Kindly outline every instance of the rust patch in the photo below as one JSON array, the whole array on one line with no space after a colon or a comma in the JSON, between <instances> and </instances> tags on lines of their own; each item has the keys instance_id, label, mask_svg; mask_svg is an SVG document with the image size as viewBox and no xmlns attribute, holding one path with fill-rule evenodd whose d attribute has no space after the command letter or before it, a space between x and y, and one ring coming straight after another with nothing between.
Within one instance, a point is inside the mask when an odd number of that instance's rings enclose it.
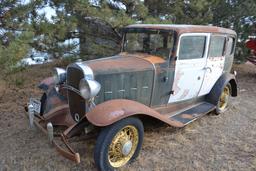
<instances>
[{"instance_id":1,"label":"rust patch","mask_svg":"<svg viewBox=\"0 0 256 171\"><path fill-rule=\"evenodd\" d=\"M198 113L194 113L196 114L193 114L194 119L195 118L201 115Z\"/></svg>"},{"instance_id":2,"label":"rust patch","mask_svg":"<svg viewBox=\"0 0 256 171\"><path fill-rule=\"evenodd\" d=\"M184 74L184 72L182 72L179 70L178 69L177 74L175 77L174 86L173 84L174 95L178 94L181 89L178 85L181 78Z\"/></svg>"},{"instance_id":3,"label":"rust patch","mask_svg":"<svg viewBox=\"0 0 256 171\"><path fill-rule=\"evenodd\" d=\"M193 119L194 117L192 115L186 114L182 114L181 117L187 119Z\"/></svg>"},{"instance_id":4,"label":"rust patch","mask_svg":"<svg viewBox=\"0 0 256 171\"><path fill-rule=\"evenodd\" d=\"M49 77L47 78L43 80L42 80L38 86L39 88L45 91L47 91L50 87L54 85L54 78L53 77Z\"/></svg>"},{"instance_id":5,"label":"rust patch","mask_svg":"<svg viewBox=\"0 0 256 171\"><path fill-rule=\"evenodd\" d=\"M63 104L65 105L58 106L53 109L47 113L45 113L43 118L44 118L46 123L50 122L55 125L60 125L69 127L70 126L74 124L76 124L75 123L69 112L69 105L67 104Z\"/></svg>"},{"instance_id":6,"label":"rust patch","mask_svg":"<svg viewBox=\"0 0 256 171\"><path fill-rule=\"evenodd\" d=\"M143 59L141 54L132 55L128 55L125 53L123 53L119 54L119 55L111 57L99 59L88 61L85 62L93 71L96 75L97 73L104 74L102 73L107 74L118 73L135 71L152 70L153 70L153 65Z\"/></svg>"},{"instance_id":7,"label":"rust patch","mask_svg":"<svg viewBox=\"0 0 256 171\"><path fill-rule=\"evenodd\" d=\"M189 93L189 89L185 89L179 99L184 99Z\"/></svg>"},{"instance_id":8,"label":"rust patch","mask_svg":"<svg viewBox=\"0 0 256 171\"><path fill-rule=\"evenodd\" d=\"M125 28L136 28L153 29L171 30L177 31L176 32L179 34L185 33L189 33L193 32L196 33L200 32L211 33L224 33L234 35L236 35L236 32L233 30L219 27L213 26L192 25L184 25L166 24L133 24L135 25L130 25Z\"/></svg>"},{"instance_id":9,"label":"rust patch","mask_svg":"<svg viewBox=\"0 0 256 171\"><path fill-rule=\"evenodd\" d=\"M96 106L96 107L86 114L86 117L91 124L98 126L106 126L116 122L117 121L124 118L135 115L147 115L160 120L172 126L177 127L182 127L185 125L184 124L178 121L170 119L167 115L162 115L149 107L137 102L129 100L123 99L117 99L115 100L110 100L102 103ZM104 113L104 115L101 114ZM112 114L115 113L115 115Z\"/></svg>"},{"instance_id":10,"label":"rust patch","mask_svg":"<svg viewBox=\"0 0 256 171\"><path fill-rule=\"evenodd\" d=\"M166 62L165 61L163 58L155 56L151 56L144 58L144 59L152 63L153 64L158 64Z\"/></svg>"}]
</instances>

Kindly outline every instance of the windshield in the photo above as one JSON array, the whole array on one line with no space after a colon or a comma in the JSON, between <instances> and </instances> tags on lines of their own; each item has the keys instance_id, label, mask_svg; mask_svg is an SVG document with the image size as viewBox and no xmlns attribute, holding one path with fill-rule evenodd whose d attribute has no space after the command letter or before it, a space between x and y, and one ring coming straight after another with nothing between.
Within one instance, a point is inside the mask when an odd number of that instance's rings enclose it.
<instances>
[{"instance_id":1,"label":"windshield","mask_svg":"<svg viewBox=\"0 0 256 171\"><path fill-rule=\"evenodd\" d=\"M173 48L173 36L172 32L168 31L169 32L165 31L155 30L157 31L149 30L128 30L125 34L123 47L123 51L126 52L130 53L134 53L138 52L145 53L161 57L165 59L167 59L168 58L170 53Z\"/></svg>"}]
</instances>

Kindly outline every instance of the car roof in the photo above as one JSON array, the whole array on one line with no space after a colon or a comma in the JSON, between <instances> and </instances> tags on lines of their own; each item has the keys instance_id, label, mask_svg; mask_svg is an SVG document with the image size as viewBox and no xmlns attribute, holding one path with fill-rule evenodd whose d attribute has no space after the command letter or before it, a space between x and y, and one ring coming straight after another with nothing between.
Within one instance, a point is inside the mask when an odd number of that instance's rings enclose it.
<instances>
[{"instance_id":1,"label":"car roof","mask_svg":"<svg viewBox=\"0 0 256 171\"><path fill-rule=\"evenodd\" d=\"M139 28L152 29L169 30L175 30L178 34L185 33L218 33L227 34L236 35L236 32L233 30L225 28L213 26L195 25L190 25L172 24L132 24L134 25L129 25L124 28L130 29L128 28Z\"/></svg>"}]
</instances>

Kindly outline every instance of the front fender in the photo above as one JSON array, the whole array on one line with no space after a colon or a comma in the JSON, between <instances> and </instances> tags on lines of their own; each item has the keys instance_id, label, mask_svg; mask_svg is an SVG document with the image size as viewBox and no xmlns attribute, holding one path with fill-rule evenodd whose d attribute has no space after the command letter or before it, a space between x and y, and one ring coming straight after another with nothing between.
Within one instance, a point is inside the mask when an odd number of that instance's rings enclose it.
<instances>
[{"instance_id":1,"label":"front fender","mask_svg":"<svg viewBox=\"0 0 256 171\"><path fill-rule=\"evenodd\" d=\"M38 86L38 88L43 90L44 92L41 98L41 115L42 115L59 106L61 106L67 104L68 104L66 95L67 93L66 89L62 89L64 88L61 85L57 87L59 88L58 92L55 86L54 79L53 77L49 77L43 80L42 80Z\"/></svg>"},{"instance_id":2,"label":"front fender","mask_svg":"<svg viewBox=\"0 0 256 171\"><path fill-rule=\"evenodd\" d=\"M112 124L124 118L135 115L147 115L162 121L172 126L177 127L183 127L184 125L180 122L173 120L172 120L166 116L161 114L147 106L138 102L130 100L122 99L116 99L114 100L110 100L105 102L98 105L93 109L89 112L86 115L87 120L94 125L99 126L107 126Z\"/></svg>"},{"instance_id":3,"label":"front fender","mask_svg":"<svg viewBox=\"0 0 256 171\"><path fill-rule=\"evenodd\" d=\"M39 85L38 84L38 88L39 88L46 92L49 88L54 86L54 78L53 77L49 77L41 81Z\"/></svg>"}]
</instances>

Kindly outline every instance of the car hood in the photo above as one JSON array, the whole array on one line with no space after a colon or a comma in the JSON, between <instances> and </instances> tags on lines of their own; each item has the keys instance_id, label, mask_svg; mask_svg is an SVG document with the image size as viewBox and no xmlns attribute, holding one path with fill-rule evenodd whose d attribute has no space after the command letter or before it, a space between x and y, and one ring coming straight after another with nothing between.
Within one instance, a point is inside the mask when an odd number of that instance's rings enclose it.
<instances>
[{"instance_id":1,"label":"car hood","mask_svg":"<svg viewBox=\"0 0 256 171\"><path fill-rule=\"evenodd\" d=\"M76 63L69 65L67 69L67 84L75 88L75 89L79 89L79 83L82 78L93 79L97 80L101 85L101 89L99 93L95 98L95 103L98 104L108 100L115 99L125 99L134 100L146 105L150 105L153 86L155 75L156 70L155 69L155 64L164 62L163 58L142 54L132 54L122 53L115 56L99 59ZM81 102L80 107L77 107L78 103L77 102L80 97L74 93L69 92L69 103L72 114L79 113L83 114L84 106L84 102L80 100Z\"/></svg>"},{"instance_id":2,"label":"car hood","mask_svg":"<svg viewBox=\"0 0 256 171\"><path fill-rule=\"evenodd\" d=\"M104 74L102 75L109 74L119 73L128 72L132 72L150 70L154 70L155 66L153 66L157 63L161 63L165 61L162 58L155 56L148 55L139 53L133 54L123 53L118 54L118 55L110 57L100 59L92 60L84 62L84 63L92 69L94 74L95 75Z\"/></svg>"}]
</instances>

